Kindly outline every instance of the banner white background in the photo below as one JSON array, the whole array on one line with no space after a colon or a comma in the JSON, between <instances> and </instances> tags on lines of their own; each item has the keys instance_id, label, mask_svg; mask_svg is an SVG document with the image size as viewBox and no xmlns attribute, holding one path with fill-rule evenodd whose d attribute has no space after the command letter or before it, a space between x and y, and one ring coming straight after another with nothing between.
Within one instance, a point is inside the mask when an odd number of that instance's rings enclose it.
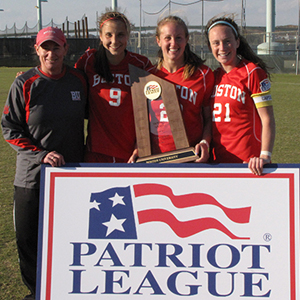
<instances>
[{"instance_id":1,"label":"banner white background","mask_svg":"<svg viewBox=\"0 0 300 300\"><path fill-rule=\"evenodd\" d=\"M121 165L110 167L104 165L56 168L44 167L43 172L44 184L40 208L39 258L38 277L38 299L48 300L67 299L174 299L186 298L193 299L256 299L299 300L299 167L266 169L266 174L260 177L252 175L247 168L200 168L191 163L182 165L150 167ZM121 214L125 212L127 204L122 195L122 191L128 193L132 206L134 227L136 231L136 238L127 238L127 226L130 218L122 218L109 212L105 222L100 220L103 216L106 203L111 203L111 209L119 209ZM187 203L187 207L176 207L172 199L182 195L178 202ZM141 211L147 219L153 209L153 220L142 221ZM204 203L192 204L193 194ZM171 191L172 197L161 192L162 187ZM155 193L148 191L148 184L154 185ZM249 219L241 216L248 208ZM174 216L168 221L165 211ZM91 226L100 227L92 234ZM104 199L107 192L115 196ZM146 194L138 195L137 188ZM216 201L209 203L202 199ZM235 211L232 217L228 211ZM244 219L238 222L235 217Z\"/></svg>"}]
</instances>

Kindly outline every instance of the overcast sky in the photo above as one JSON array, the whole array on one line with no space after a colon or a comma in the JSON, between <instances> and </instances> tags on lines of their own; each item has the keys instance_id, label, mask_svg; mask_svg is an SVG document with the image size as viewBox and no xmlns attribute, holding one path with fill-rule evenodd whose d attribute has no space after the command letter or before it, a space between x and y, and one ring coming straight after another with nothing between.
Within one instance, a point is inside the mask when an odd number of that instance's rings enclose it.
<instances>
[{"instance_id":1,"label":"overcast sky","mask_svg":"<svg viewBox=\"0 0 300 300\"><path fill-rule=\"evenodd\" d=\"M117 4L127 16L131 22L139 26L140 22L140 3L142 3L142 25L155 25L158 18L169 13L169 3L171 3L171 13L178 15L188 21L189 25L202 25L202 2L195 0L118 0ZM88 17L89 28L95 27L97 13L100 14L104 12L106 7L111 7L113 1L109 0L49 0L42 3L42 19L43 25L48 23L53 19L54 23L59 24L63 23L67 17L72 22L80 20L84 14ZM22 28L26 21L29 27L34 27L37 22L37 11L36 6L38 0L0 0L0 9L5 10L0 12L0 30L4 30L6 26L10 29L15 23L18 29ZM215 2L207 1L204 2L204 25L212 17L221 13L233 13L237 14L236 21L240 23L241 16L242 0L226 0ZM283 25L298 25L299 11L299 0L276 0L276 16L275 20L276 26ZM251 26L255 25L262 26L266 26L266 0L246 0L246 25ZM196 3L195 4L182 6L175 3L185 4Z\"/></svg>"}]
</instances>

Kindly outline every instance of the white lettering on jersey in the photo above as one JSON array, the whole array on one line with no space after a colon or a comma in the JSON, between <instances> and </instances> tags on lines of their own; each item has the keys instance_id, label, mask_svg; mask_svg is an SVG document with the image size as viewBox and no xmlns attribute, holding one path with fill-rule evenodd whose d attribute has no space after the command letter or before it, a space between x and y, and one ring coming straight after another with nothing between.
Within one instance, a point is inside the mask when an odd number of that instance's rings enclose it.
<instances>
[{"instance_id":1,"label":"white lettering on jersey","mask_svg":"<svg viewBox=\"0 0 300 300\"><path fill-rule=\"evenodd\" d=\"M227 83L225 86L225 97L229 96L228 95L228 91L230 87L229 83L228 85Z\"/></svg>"},{"instance_id":2,"label":"white lettering on jersey","mask_svg":"<svg viewBox=\"0 0 300 300\"><path fill-rule=\"evenodd\" d=\"M237 98L237 88L234 86L233 85L230 91L230 98L234 100Z\"/></svg>"},{"instance_id":3,"label":"white lettering on jersey","mask_svg":"<svg viewBox=\"0 0 300 300\"><path fill-rule=\"evenodd\" d=\"M123 74L114 74L115 79L117 79L117 83L120 84L122 84L122 80L120 79L123 79Z\"/></svg>"},{"instance_id":4,"label":"white lettering on jersey","mask_svg":"<svg viewBox=\"0 0 300 300\"><path fill-rule=\"evenodd\" d=\"M122 93L120 89L118 88L111 88L110 91L110 98L113 100L109 101L109 103L112 107L113 106L117 107L120 106L121 102L121 95Z\"/></svg>"},{"instance_id":5,"label":"white lettering on jersey","mask_svg":"<svg viewBox=\"0 0 300 300\"><path fill-rule=\"evenodd\" d=\"M183 100L187 100L195 105L196 105L197 94L198 93L186 87L178 85L176 85L176 89L179 89L180 91L180 96Z\"/></svg>"},{"instance_id":6,"label":"white lettering on jersey","mask_svg":"<svg viewBox=\"0 0 300 300\"><path fill-rule=\"evenodd\" d=\"M222 96L223 92L223 87L225 86L222 84L223 85L216 86L217 93L216 96Z\"/></svg>"},{"instance_id":7,"label":"white lettering on jersey","mask_svg":"<svg viewBox=\"0 0 300 300\"><path fill-rule=\"evenodd\" d=\"M131 86L130 76L129 75L125 75L124 77L124 81L125 85L130 86Z\"/></svg>"},{"instance_id":8,"label":"white lettering on jersey","mask_svg":"<svg viewBox=\"0 0 300 300\"><path fill-rule=\"evenodd\" d=\"M233 86L229 84L221 84L220 86L216 85L213 92L212 97L228 97L239 102L242 102L244 105L245 103L245 97L246 93L239 88L235 86Z\"/></svg>"},{"instance_id":9,"label":"white lettering on jersey","mask_svg":"<svg viewBox=\"0 0 300 300\"><path fill-rule=\"evenodd\" d=\"M167 114L165 110L165 108L164 103L161 103L159 107L161 109L160 116L160 122L169 122Z\"/></svg>"},{"instance_id":10,"label":"white lettering on jersey","mask_svg":"<svg viewBox=\"0 0 300 300\"><path fill-rule=\"evenodd\" d=\"M96 74L93 76L94 80L93 87L99 84L100 82L100 75Z\"/></svg>"},{"instance_id":11,"label":"white lettering on jersey","mask_svg":"<svg viewBox=\"0 0 300 300\"><path fill-rule=\"evenodd\" d=\"M114 83L122 85L131 86L130 77L127 73L127 75L121 74L113 74L114 78L115 78ZM106 81L103 77L102 79L99 74L95 74L93 77L94 80L92 88L101 83L106 83Z\"/></svg>"}]
</instances>

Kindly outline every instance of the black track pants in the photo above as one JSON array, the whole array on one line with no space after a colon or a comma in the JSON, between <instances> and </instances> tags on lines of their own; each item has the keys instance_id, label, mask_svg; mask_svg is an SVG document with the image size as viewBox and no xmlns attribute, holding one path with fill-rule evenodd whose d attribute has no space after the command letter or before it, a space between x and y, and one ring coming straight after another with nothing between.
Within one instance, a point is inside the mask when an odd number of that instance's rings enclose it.
<instances>
[{"instance_id":1,"label":"black track pants","mask_svg":"<svg viewBox=\"0 0 300 300\"><path fill-rule=\"evenodd\" d=\"M33 294L35 294L36 284L37 251L38 229L38 224L39 190L35 189L30 189L18 187L15 186L14 197L14 212L16 236L16 240L19 257L20 268L23 281Z\"/></svg>"}]
</instances>

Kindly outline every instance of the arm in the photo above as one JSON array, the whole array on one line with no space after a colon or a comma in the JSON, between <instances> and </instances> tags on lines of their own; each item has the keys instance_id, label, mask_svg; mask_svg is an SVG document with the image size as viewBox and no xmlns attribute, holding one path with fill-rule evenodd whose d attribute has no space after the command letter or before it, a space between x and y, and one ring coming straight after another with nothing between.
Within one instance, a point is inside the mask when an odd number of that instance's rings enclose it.
<instances>
[{"instance_id":1,"label":"arm","mask_svg":"<svg viewBox=\"0 0 300 300\"><path fill-rule=\"evenodd\" d=\"M86 55L87 55L85 51L84 55L83 53L76 62L74 66L75 68L80 70L83 71L84 71L86 62Z\"/></svg>"},{"instance_id":2,"label":"arm","mask_svg":"<svg viewBox=\"0 0 300 300\"><path fill-rule=\"evenodd\" d=\"M135 163L138 157L138 150L136 147L132 154L127 163Z\"/></svg>"},{"instance_id":3,"label":"arm","mask_svg":"<svg viewBox=\"0 0 300 300\"><path fill-rule=\"evenodd\" d=\"M266 153L272 153L273 148L275 139L275 120L272 106L262 107L257 109L262 123L262 134L261 153L260 157L254 157L249 160L248 166L252 173L256 175L261 175L263 170L263 166L271 161L271 156Z\"/></svg>"},{"instance_id":4,"label":"arm","mask_svg":"<svg viewBox=\"0 0 300 300\"><path fill-rule=\"evenodd\" d=\"M200 158L195 162L200 162L204 163L208 161L209 157L209 145L211 141L212 131L212 126L211 111L210 106L207 106L203 108L203 122L204 122L202 139L195 147L195 151L197 155L201 153L201 154Z\"/></svg>"},{"instance_id":5,"label":"arm","mask_svg":"<svg viewBox=\"0 0 300 300\"><path fill-rule=\"evenodd\" d=\"M199 154L201 150L201 157L195 162L202 162L204 163L208 161L210 155L209 146L211 142L212 136L212 125L211 100L211 95L213 91L214 85L214 75L211 69L207 68L205 72L204 80L205 86L205 92L202 112L203 120L203 131L202 140L195 146L195 150L197 154Z\"/></svg>"},{"instance_id":6,"label":"arm","mask_svg":"<svg viewBox=\"0 0 300 300\"><path fill-rule=\"evenodd\" d=\"M27 124L28 112L26 108L25 101L23 95L23 85L21 80L17 79L12 85L7 99L1 121L2 130L4 138L14 150L27 156L29 160L37 164L43 163L46 158L45 163L49 163L52 165L59 165L64 162L62 155L57 153L55 156L55 163L50 163L46 157L50 151L43 149L37 145L33 142L31 137L30 130Z\"/></svg>"}]
</instances>

